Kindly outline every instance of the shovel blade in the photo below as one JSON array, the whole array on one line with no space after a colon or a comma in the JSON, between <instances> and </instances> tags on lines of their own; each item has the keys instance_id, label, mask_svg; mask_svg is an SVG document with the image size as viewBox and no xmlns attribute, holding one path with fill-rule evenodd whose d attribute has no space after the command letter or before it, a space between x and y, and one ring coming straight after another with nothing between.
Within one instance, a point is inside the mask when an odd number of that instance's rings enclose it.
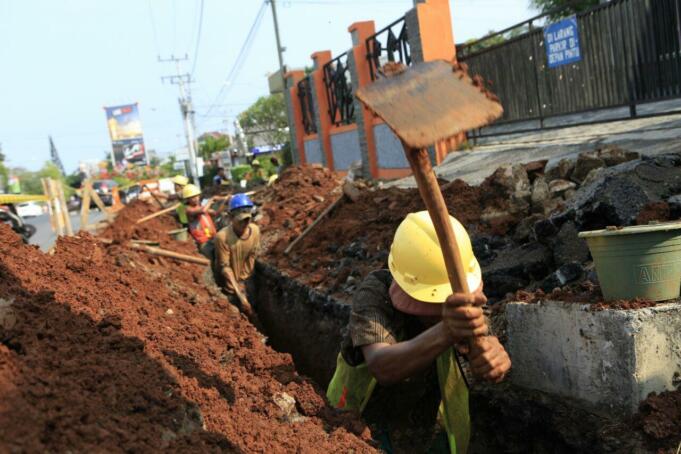
<instances>
[{"instance_id":1,"label":"shovel blade","mask_svg":"<svg viewBox=\"0 0 681 454\"><path fill-rule=\"evenodd\" d=\"M405 144L412 148L422 148L430 146L439 141L453 137L461 132L485 126L497 119L503 114L503 109L499 102L479 87L474 85L471 78L444 61L434 61L417 64L396 75L381 79L370 85L360 88L356 94L358 99L385 122Z\"/></svg>"}]
</instances>

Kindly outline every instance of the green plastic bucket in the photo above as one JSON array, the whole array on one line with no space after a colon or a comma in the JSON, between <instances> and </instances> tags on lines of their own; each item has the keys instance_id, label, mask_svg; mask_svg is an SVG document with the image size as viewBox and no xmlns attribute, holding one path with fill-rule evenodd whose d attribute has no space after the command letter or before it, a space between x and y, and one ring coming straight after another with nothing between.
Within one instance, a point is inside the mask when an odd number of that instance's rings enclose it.
<instances>
[{"instance_id":1,"label":"green plastic bucket","mask_svg":"<svg viewBox=\"0 0 681 454\"><path fill-rule=\"evenodd\" d=\"M578 236L585 239L593 257L603 295L606 300L631 299L639 298L654 301L660 301L678 298L680 293L681 279L681 222L676 221L666 223L582 232Z\"/></svg>"},{"instance_id":2,"label":"green plastic bucket","mask_svg":"<svg viewBox=\"0 0 681 454\"><path fill-rule=\"evenodd\" d=\"M175 240L182 241L187 241L188 239L188 230L185 228L180 228L182 229L172 230L168 232Z\"/></svg>"}]
</instances>

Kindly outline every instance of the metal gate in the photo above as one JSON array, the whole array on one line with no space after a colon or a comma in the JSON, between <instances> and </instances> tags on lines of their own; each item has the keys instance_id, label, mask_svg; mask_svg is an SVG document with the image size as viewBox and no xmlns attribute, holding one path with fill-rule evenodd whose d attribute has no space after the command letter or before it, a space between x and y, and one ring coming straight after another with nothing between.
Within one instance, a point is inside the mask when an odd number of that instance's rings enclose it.
<instances>
[{"instance_id":1,"label":"metal gate","mask_svg":"<svg viewBox=\"0 0 681 454\"><path fill-rule=\"evenodd\" d=\"M468 64L471 74L479 74L491 83L491 89L499 96L504 108L504 116L495 124L535 120L543 127L545 119L557 116L617 107L629 106L630 117L637 116L636 106L643 103L681 97L681 22L680 18L681 0L615 0L576 15L581 51L581 61L553 68L548 67L544 40L543 27L548 21L548 14L538 16L472 43L457 46L458 61ZM570 10L566 9L549 13L569 16Z\"/></svg>"}]
</instances>

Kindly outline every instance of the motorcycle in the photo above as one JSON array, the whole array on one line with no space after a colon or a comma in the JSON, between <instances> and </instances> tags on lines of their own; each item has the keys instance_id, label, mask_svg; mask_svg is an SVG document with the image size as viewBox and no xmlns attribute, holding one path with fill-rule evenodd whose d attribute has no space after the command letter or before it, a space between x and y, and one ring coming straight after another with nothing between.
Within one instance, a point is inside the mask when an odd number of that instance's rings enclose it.
<instances>
[{"instance_id":1,"label":"motorcycle","mask_svg":"<svg viewBox=\"0 0 681 454\"><path fill-rule=\"evenodd\" d=\"M25 243L28 243L29 239L35 234L37 230L35 226L25 223L22 217L19 216L14 205L10 204L0 206L0 222L10 225L13 231L20 235Z\"/></svg>"}]
</instances>

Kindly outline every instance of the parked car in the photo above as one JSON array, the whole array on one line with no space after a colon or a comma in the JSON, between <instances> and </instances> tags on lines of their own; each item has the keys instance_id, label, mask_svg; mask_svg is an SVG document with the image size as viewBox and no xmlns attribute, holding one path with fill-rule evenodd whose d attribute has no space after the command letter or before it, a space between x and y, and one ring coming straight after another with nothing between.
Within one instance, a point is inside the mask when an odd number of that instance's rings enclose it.
<instances>
[{"instance_id":1,"label":"parked car","mask_svg":"<svg viewBox=\"0 0 681 454\"><path fill-rule=\"evenodd\" d=\"M113 193L118 190L118 184L113 180L98 180L93 182L93 190L98 194L104 205L109 206L113 206ZM95 203L91 200L90 208L96 207Z\"/></svg>"},{"instance_id":2,"label":"parked car","mask_svg":"<svg viewBox=\"0 0 681 454\"><path fill-rule=\"evenodd\" d=\"M18 215L23 218L36 217L44 214L43 205L39 203L34 201L22 203L16 205L16 210Z\"/></svg>"}]
</instances>

